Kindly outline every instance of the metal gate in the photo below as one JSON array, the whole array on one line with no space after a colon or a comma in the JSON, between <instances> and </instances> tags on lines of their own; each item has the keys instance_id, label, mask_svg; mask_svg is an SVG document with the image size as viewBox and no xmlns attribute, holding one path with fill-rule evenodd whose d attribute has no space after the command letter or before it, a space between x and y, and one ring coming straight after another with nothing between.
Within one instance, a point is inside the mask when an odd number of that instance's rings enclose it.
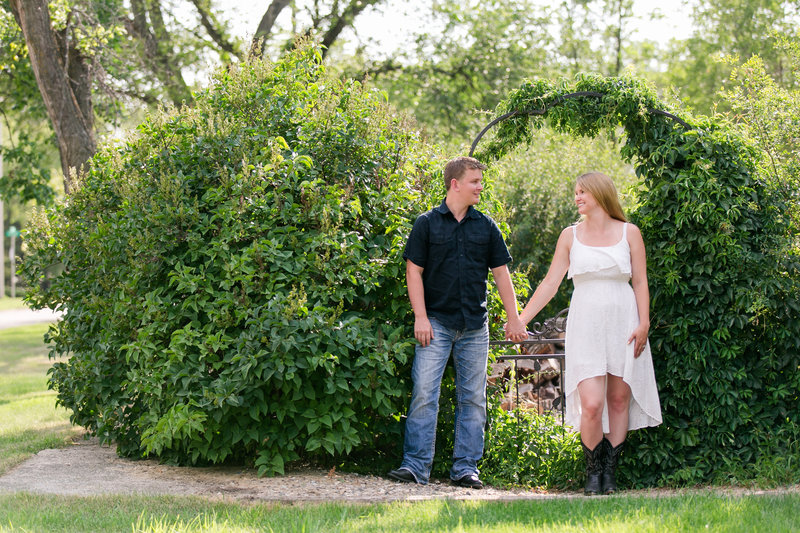
<instances>
[{"instance_id":1,"label":"metal gate","mask_svg":"<svg viewBox=\"0 0 800 533\"><path fill-rule=\"evenodd\" d=\"M499 388L504 395L503 406L506 410L519 409L536 409L539 414L549 413L555 418L560 415L562 425L564 424L565 408L564 379L564 334L568 309L564 309L555 316L547 319L543 324L536 322L528 333L528 340L522 342L504 341L490 341L490 348L494 351L503 350L503 353L496 355L489 381L491 386Z\"/></svg>"}]
</instances>

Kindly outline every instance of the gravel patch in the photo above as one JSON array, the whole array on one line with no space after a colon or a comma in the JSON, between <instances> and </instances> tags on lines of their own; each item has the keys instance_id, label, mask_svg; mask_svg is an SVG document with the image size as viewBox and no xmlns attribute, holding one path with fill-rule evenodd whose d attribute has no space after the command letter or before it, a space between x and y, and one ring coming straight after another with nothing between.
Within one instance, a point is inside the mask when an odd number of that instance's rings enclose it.
<instances>
[{"instance_id":1,"label":"gravel patch","mask_svg":"<svg viewBox=\"0 0 800 533\"><path fill-rule=\"evenodd\" d=\"M316 469L289 470L284 476L258 478L254 470L237 467L179 467L160 464L154 460L135 460L118 457L114 447L100 446L95 439L77 442L66 448L44 450L0 477L0 492L23 492L81 496L113 494L192 495L224 500L287 503L358 502L386 502L402 500L454 499L459 500L506 500L550 498L554 495L531 490L506 490L489 487L479 490L457 487L446 481L434 481L426 485L400 483L382 477Z\"/></svg>"},{"instance_id":2,"label":"gravel patch","mask_svg":"<svg viewBox=\"0 0 800 533\"><path fill-rule=\"evenodd\" d=\"M258 478L254 470L240 467L179 467L160 464L154 460L135 460L118 457L113 446L100 446L96 439L80 440L67 448L44 450L0 477L0 493L21 492L81 496L120 494L161 495L191 495L216 500L240 502L296 504L313 503L369 503L447 499L452 500L492 500L496 501L539 500L558 498L587 498L580 492L566 492L550 493L533 490L517 489L507 490L491 487L478 490L458 487L445 480L435 480L427 485L400 483L382 477L308 468L289 471L283 476ZM749 495L800 494L800 484L772 489L710 486L681 489L652 489L623 491L619 495L661 497L690 493L705 494L711 493L735 497Z\"/></svg>"}]
</instances>

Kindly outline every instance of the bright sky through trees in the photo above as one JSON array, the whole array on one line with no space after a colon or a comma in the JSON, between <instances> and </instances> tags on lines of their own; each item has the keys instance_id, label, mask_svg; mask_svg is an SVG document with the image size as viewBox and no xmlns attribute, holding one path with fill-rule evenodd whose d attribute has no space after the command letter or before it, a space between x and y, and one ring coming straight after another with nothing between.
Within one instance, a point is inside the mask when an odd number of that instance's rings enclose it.
<instances>
[{"instance_id":1,"label":"bright sky through trees","mask_svg":"<svg viewBox=\"0 0 800 533\"><path fill-rule=\"evenodd\" d=\"M356 24L361 42L372 42L373 56L384 56L401 47L409 45L414 34L419 32L420 26L430 22L430 0L389 0L385 3L366 11L358 17ZM671 38L687 38L691 30L690 8L686 6L686 0L634 0L634 7L636 32L632 35L635 40L653 40L665 45ZM252 35L264 10L263 2L241 2L239 6L232 6L228 13L239 35L248 37ZM280 20L284 27L288 27L288 10ZM352 33L348 33L347 38L352 40ZM540 0L545 4L550 4L545 0Z\"/></svg>"}]
</instances>

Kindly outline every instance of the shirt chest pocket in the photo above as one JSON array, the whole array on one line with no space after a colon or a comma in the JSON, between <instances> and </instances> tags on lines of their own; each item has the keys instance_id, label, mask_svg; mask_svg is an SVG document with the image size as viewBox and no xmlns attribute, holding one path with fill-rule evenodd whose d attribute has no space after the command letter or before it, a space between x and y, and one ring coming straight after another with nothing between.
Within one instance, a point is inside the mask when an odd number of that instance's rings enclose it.
<instances>
[{"instance_id":1,"label":"shirt chest pocket","mask_svg":"<svg viewBox=\"0 0 800 533\"><path fill-rule=\"evenodd\" d=\"M430 235L430 242L431 254L435 257L443 258L456 250L456 245L457 237L454 232L442 231L432 231Z\"/></svg>"},{"instance_id":2,"label":"shirt chest pocket","mask_svg":"<svg viewBox=\"0 0 800 533\"><path fill-rule=\"evenodd\" d=\"M488 260L488 256L490 243L490 239L488 234L467 234L465 237L466 240L464 248L465 252L472 260L484 263Z\"/></svg>"},{"instance_id":3,"label":"shirt chest pocket","mask_svg":"<svg viewBox=\"0 0 800 533\"><path fill-rule=\"evenodd\" d=\"M489 235L485 234L457 230L450 232L444 232L431 235L431 246L433 250L438 250L446 254L452 254L451 257L459 257L468 259L470 263L477 263L481 264L487 262L490 240Z\"/></svg>"}]
</instances>

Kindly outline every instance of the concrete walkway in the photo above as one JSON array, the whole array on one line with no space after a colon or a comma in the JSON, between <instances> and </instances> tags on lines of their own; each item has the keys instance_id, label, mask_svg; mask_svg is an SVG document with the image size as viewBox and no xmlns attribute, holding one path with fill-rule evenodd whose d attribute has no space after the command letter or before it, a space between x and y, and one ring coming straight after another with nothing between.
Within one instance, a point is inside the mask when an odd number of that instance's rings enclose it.
<instances>
[{"instance_id":1,"label":"concrete walkway","mask_svg":"<svg viewBox=\"0 0 800 533\"><path fill-rule=\"evenodd\" d=\"M0 311L0 330L13 327L32 324L54 322L60 318L61 313L53 311L49 309L43 309L34 311L26 308L20 309Z\"/></svg>"}]
</instances>

